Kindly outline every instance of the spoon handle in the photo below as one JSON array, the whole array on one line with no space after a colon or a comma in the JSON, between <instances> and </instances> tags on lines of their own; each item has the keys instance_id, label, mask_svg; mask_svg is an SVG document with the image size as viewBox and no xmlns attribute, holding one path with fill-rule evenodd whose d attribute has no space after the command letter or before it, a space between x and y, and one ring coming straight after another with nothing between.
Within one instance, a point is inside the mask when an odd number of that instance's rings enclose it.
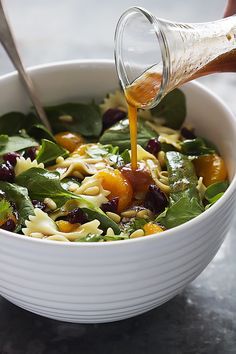
<instances>
[{"instance_id":1,"label":"spoon handle","mask_svg":"<svg viewBox=\"0 0 236 354\"><path fill-rule=\"evenodd\" d=\"M0 41L12 62L14 66L17 70L21 78L35 109L38 116L44 125L51 131L51 128L44 110L42 105L38 97L33 83L30 77L27 73L24 68L17 49L16 46L13 35L12 33L7 19L2 5L2 1L0 0Z\"/></svg>"}]
</instances>

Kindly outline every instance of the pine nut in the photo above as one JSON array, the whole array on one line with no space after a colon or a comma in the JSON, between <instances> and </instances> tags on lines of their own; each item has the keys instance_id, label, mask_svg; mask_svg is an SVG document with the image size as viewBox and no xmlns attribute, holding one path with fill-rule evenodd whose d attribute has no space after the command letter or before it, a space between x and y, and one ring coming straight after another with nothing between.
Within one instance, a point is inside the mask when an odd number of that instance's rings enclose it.
<instances>
[{"instance_id":1,"label":"pine nut","mask_svg":"<svg viewBox=\"0 0 236 354\"><path fill-rule=\"evenodd\" d=\"M56 164L59 164L64 162L64 158L62 156L58 156L60 157L57 157L56 162Z\"/></svg>"},{"instance_id":2,"label":"pine nut","mask_svg":"<svg viewBox=\"0 0 236 354\"><path fill-rule=\"evenodd\" d=\"M36 238L40 238L40 239L44 237L44 235L42 233L38 232L34 232L30 234L31 237Z\"/></svg>"},{"instance_id":3,"label":"pine nut","mask_svg":"<svg viewBox=\"0 0 236 354\"><path fill-rule=\"evenodd\" d=\"M118 223L120 222L121 218L118 214L111 212L106 212L106 215L115 222Z\"/></svg>"},{"instance_id":4,"label":"pine nut","mask_svg":"<svg viewBox=\"0 0 236 354\"><path fill-rule=\"evenodd\" d=\"M147 214L151 214L149 212L149 210L145 209L143 210L138 211L137 215L136 216L140 218L147 219L151 216Z\"/></svg>"},{"instance_id":5,"label":"pine nut","mask_svg":"<svg viewBox=\"0 0 236 354\"><path fill-rule=\"evenodd\" d=\"M95 164L95 167L97 170L101 170L105 168L106 166L107 165L103 162L99 162Z\"/></svg>"},{"instance_id":6,"label":"pine nut","mask_svg":"<svg viewBox=\"0 0 236 354\"><path fill-rule=\"evenodd\" d=\"M86 195L95 196L99 194L99 190L100 191L98 186L92 186L94 187L90 187L86 189L83 193Z\"/></svg>"},{"instance_id":7,"label":"pine nut","mask_svg":"<svg viewBox=\"0 0 236 354\"><path fill-rule=\"evenodd\" d=\"M61 121L66 122L73 122L73 117L70 115L62 115L57 118Z\"/></svg>"},{"instance_id":8,"label":"pine nut","mask_svg":"<svg viewBox=\"0 0 236 354\"><path fill-rule=\"evenodd\" d=\"M74 183L71 183L68 188L69 191L73 192L78 188L78 184Z\"/></svg>"},{"instance_id":9,"label":"pine nut","mask_svg":"<svg viewBox=\"0 0 236 354\"><path fill-rule=\"evenodd\" d=\"M135 231L130 235L130 238L136 238L144 236L144 231L141 229L139 229Z\"/></svg>"},{"instance_id":10,"label":"pine nut","mask_svg":"<svg viewBox=\"0 0 236 354\"><path fill-rule=\"evenodd\" d=\"M122 217L131 218L136 216L137 212L136 210L128 210L121 213L121 215Z\"/></svg>"},{"instance_id":11,"label":"pine nut","mask_svg":"<svg viewBox=\"0 0 236 354\"><path fill-rule=\"evenodd\" d=\"M113 229L109 227L107 230L106 235L109 236L114 236L115 235Z\"/></svg>"},{"instance_id":12,"label":"pine nut","mask_svg":"<svg viewBox=\"0 0 236 354\"><path fill-rule=\"evenodd\" d=\"M163 151L159 151L158 156L157 154L158 160L160 163L161 167L164 167L166 164L165 156L165 152Z\"/></svg>"},{"instance_id":13,"label":"pine nut","mask_svg":"<svg viewBox=\"0 0 236 354\"><path fill-rule=\"evenodd\" d=\"M82 174L78 171L73 171L72 175L75 177L82 179L84 178Z\"/></svg>"},{"instance_id":14,"label":"pine nut","mask_svg":"<svg viewBox=\"0 0 236 354\"><path fill-rule=\"evenodd\" d=\"M57 206L55 202L50 198L46 198L45 197L44 202L49 209L53 210L57 209Z\"/></svg>"}]
</instances>

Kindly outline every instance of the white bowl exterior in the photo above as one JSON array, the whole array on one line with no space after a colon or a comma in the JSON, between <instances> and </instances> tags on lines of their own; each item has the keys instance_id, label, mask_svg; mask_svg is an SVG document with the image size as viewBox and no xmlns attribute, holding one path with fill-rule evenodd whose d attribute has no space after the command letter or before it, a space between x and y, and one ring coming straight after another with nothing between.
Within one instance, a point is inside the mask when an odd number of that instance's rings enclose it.
<instances>
[{"instance_id":1,"label":"white bowl exterior","mask_svg":"<svg viewBox=\"0 0 236 354\"><path fill-rule=\"evenodd\" d=\"M235 179L230 188L217 204L199 217L186 224L161 234L133 240L99 244L62 244L58 242L37 240L1 231L0 238L0 293L10 301L21 307L38 314L55 319L72 322L87 323L109 322L126 318L145 312L165 302L179 292L187 284L199 275L215 255L229 229L234 210L235 196ZM96 97L101 98L118 86L113 64L109 62L59 64L51 68L44 68L32 71L32 76L35 80L44 103L49 104ZM185 86L188 108L188 118L200 133L214 141L227 161L232 179L235 169L236 154L235 150L236 132L235 125L232 115L217 98L196 84L192 83ZM1 113L11 111L14 104L14 109L25 110L27 103L22 93L16 76L0 78L0 86L2 93L0 100Z\"/></svg>"}]
</instances>

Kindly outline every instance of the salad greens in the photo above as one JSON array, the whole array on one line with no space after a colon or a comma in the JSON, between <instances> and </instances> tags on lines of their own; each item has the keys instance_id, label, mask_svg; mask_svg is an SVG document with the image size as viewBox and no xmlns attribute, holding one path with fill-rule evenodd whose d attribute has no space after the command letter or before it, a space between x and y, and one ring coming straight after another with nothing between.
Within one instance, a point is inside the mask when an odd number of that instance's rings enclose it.
<instances>
[{"instance_id":1,"label":"salad greens","mask_svg":"<svg viewBox=\"0 0 236 354\"><path fill-rule=\"evenodd\" d=\"M157 117L161 117L164 118L167 126L174 129L179 129L182 125L184 122L186 115L186 106L185 97L184 93L180 90L179 89L175 89L166 95L159 104L155 107L151 109L152 114Z\"/></svg>"},{"instance_id":2,"label":"salad greens","mask_svg":"<svg viewBox=\"0 0 236 354\"><path fill-rule=\"evenodd\" d=\"M7 199L15 203L19 217L19 222L16 229L16 232L20 231L23 226L25 226L25 220L28 220L29 215L34 215L34 208L31 200L29 197L27 188L22 187L16 184L0 181L0 190L5 193Z\"/></svg>"},{"instance_id":3,"label":"salad greens","mask_svg":"<svg viewBox=\"0 0 236 354\"><path fill-rule=\"evenodd\" d=\"M0 135L0 156L13 151L17 151L24 150L30 147L38 146L38 143L30 137L14 136Z\"/></svg>"},{"instance_id":4,"label":"salad greens","mask_svg":"<svg viewBox=\"0 0 236 354\"><path fill-rule=\"evenodd\" d=\"M94 103L90 104L76 103L68 103L50 107L45 108L46 113L54 132L68 131L73 132L78 132L86 137L98 137L102 130L102 117L98 107Z\"/></svg>"},{"instance_id":5,"label":"salad greens","mask_svg":"<svg viewBox=\"0 0 236 354\"><path fill-rule=\"evenodd\" d=\"M169 176L170 192L169 198L170 204L168 208L156 219L167 228L171 228L179 225L190 220L195 217L202 213L204 210L197 188L198 180L192 162L185 156L178 152L166 152L167 168Z\"/></svg>"},{"instance_id":6,"label":"salad greens","mask_svg":"<svg viewBox=\"0 0 236 354\"><path fill-rule=\"evenodd\" d=\"M182 224L194 218L209 208L222 196L229 186L225 164L214 145L202 137L196 137L191 130L183 126L186 114L185 96L181 90L176 89L164 97L160 104L147 112L141 111L137 122L138 144L138 171L131 170L129 121L127 117L127 108L123 94L119 90L114 94L109 94L100 105L94 103L66 103L44 108L53 129L53 135L41 124L33 110L28 114L13 112L5 114L0 118L0 227L32 237L71 242L103 242L124 240L158 233Z\"/></svg>"},{"instance_id":7,"label":"salad greens","mask_svg":"<svg viewBox=\"0 0 236 354\"><path fill-rule=\"evenodd\" d=\"M42 163L47 164L54 163L57 158L57 157L61 156L64 158L68 156L69 155L68 151L63 148L57 144L51 141L46 139L42 139L41 146L39 150L36 158L38 163Z\"/></svg>"},{"instance_id":8,"label":"salad greens","mask_svg":"<svg viewBox=\"0 0 236 354\"><path fill-rule=\"evenodd\" d=\"M20 186L24 187L28 189L29 196L33 199L43 201L47 198L51 198L56 204L59 208L63 206L68 200L74 199L81 203L81 209L83 209L88 217L89 220L98 219L101 223L101 227L107 228L112 227L118 234L120 231L116 224L103 213L100 209L95 207L92 203L80 196L68 191L69 190L64 189L60 181L60 176L58 172L50 172L44 169L40 168L32 168L20 174L16 179L16 183Z\"/></svg>"},{"instance_id":9,"label":"salad greens","mask_svg":"<svg viewBox=\"0 0 236 354\"><path fill-rule=\"evenodd\" d=\"M119 147L121 152L130 148L129 122L127 118L122 120L106 130L100 138L99 141L102 144L108 144L112 142L114 145ZM137 140L138 144L144 147L146 146L148 141L152 138L157 136L156 132L149 127L144 120L143 122L139 117L137 125L137 136L138 134Z\"/></svg>"}]
</instances>

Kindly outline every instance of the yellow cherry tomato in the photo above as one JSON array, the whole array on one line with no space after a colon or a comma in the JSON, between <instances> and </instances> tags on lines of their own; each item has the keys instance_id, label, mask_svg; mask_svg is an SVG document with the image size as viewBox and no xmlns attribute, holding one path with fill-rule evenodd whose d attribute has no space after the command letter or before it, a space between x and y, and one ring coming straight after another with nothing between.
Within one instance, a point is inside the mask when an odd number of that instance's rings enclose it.
<instances>
[{"instance_id":1,"label":"yellow cherry tomato","mask_svg":"<svg viewBox=\"0 0 236 354\"><path fill-rule=\"evenodd\" d=\"M216 154L211 154L213 155L206 155L200 156L195 160L193 162L195 167L196 173L198 177L203 177L203 182L205 186L208 186L212 184L217 182L224 181L227 177L227 171L226 166L224 161L220 156Z\"/></svg>"},{"instance_id":2,"label":"yellow cherry tomato","mask_svg":"<svg viewBox=\"0 0 236 354\"><path fill-rule=\"evenodd\" d=\"M143 227L144 233L145 231L145 236L148 235L154 234L155 233L159 233L164 231L162 227L161 226L156 224L152 222L150 222L146 223Z\"/></svg>"},{"instance_id":3,"label":"yellow cherry tomato","mask_svg":"<svg viewBox=\"0 0 236 354\"><path fill-rule=\"evenodd\" d=\"M84 143L84 141L83 137L79 134L67 132L61 132L59 133L58 133L54 136L57 143L66 149L70 152L72 152L82 144Z\"/></svg>"},{"instance_id":4,"label":"yellow cherry tomato","mask_svg":"<svg viewBox=\"0 0 236 354\"><path fill-rule=\"evenodd\" d=\"M119 199L118 204L118 212L121 212L128 207L129 207L132 201L133 195L133 189L129 181L122 174L119 170L115 169L116 170L103 170L97 173L96 176L97 178L101 179L101 183L104 189L110 191L110 195L109 193L108 198L110 200L116 197L120 198Z\"/></svg>"}]
</instances>

